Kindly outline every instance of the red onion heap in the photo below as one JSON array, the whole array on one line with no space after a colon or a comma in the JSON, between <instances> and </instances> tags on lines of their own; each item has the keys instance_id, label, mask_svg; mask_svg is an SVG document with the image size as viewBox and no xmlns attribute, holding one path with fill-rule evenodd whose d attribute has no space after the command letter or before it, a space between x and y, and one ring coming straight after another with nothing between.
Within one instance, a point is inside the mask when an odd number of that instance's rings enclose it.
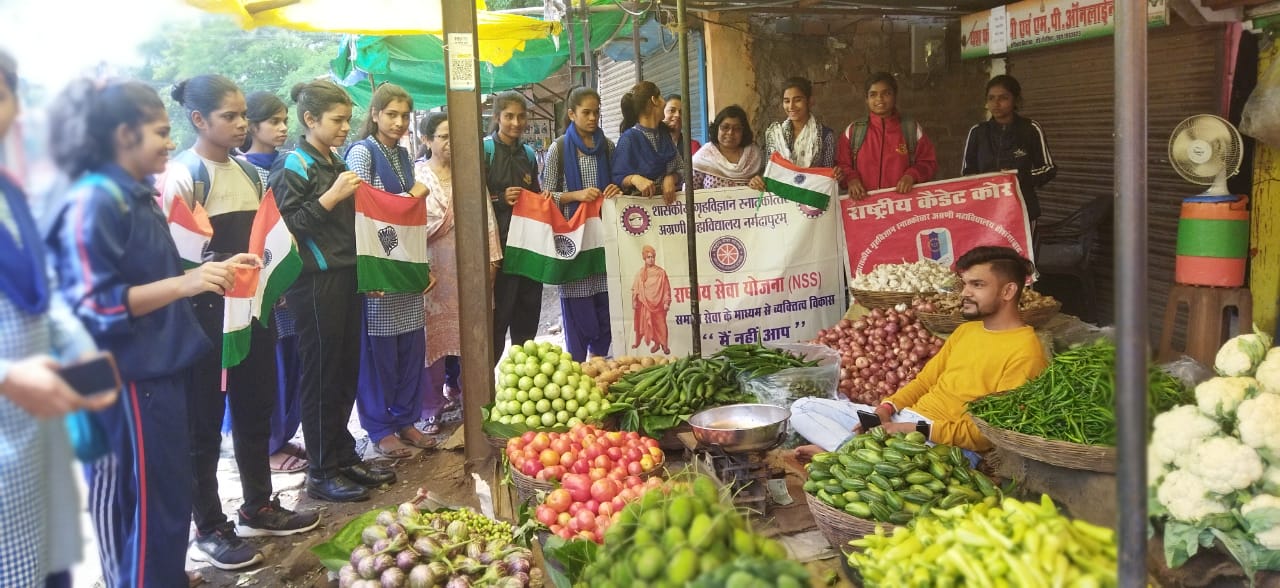
<instances>
[{"instance_id":1,"label":"red onion heap","mask_svg":"<svg viewBox=\"0 0 1280 588\"><path fill-rule=\"evenodd\" d=\"M915 377L929 359L941 349L944 341L935 336L918 321L914 312L901 305L894 309L874 309L867 315L856 320L843 319L833 327L819 331L816 342L837 350L841 356L840 380L837 388L853 402L874 405L896 391Z\"/></svg>"}]
</instances>

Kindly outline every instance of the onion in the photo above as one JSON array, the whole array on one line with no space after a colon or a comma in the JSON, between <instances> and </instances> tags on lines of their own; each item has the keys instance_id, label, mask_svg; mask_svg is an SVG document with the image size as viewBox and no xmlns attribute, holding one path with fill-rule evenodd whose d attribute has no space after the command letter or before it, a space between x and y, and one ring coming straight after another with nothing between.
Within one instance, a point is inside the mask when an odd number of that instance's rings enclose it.
<instances>
[{"instance_id":1,"label":"onion","mask_svg":"<svg viewBox=\"0 0 1280 588\"><path fill-rule=\"evenodd\" d=\"M898 322L888 321L882 328L883 332L890 335L895 334L899 331L900 328Z\"/></svg>"}]
</instances>

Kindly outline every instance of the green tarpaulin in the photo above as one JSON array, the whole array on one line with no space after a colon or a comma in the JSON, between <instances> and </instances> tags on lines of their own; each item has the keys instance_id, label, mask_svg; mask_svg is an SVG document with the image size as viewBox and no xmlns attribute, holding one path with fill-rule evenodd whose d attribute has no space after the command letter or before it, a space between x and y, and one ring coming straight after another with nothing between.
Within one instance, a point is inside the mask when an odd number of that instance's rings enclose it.
<instances>
[{"instance_id":1,"label":"green tarpaulin","mask_svg":"<svg viewBox=\"0 0 1280 588\"><path fill-rule=\"evenodd\" d=\"M343 43L336 58L330 62L333 75L349 84L347 90L359 107L367 107L375 84L387 81L403 87L413 96L416 109L427 109L446 104L445 57L441 39L428 35L407 36L355 36ZM567 26L560 36L558 48L550 38L527 41L524 51L517 52L502 67L480 62L480 93L493 93L545 80L569 61L569 31ZM625 12L615 10L592 13L590 17L590 36L593 50L619 35L630 35L631 19ZM580 27L574 26L575 46L582 48ZM612 0L597 1L592 4L613 4Z\"/></svg>"}]
</instances>

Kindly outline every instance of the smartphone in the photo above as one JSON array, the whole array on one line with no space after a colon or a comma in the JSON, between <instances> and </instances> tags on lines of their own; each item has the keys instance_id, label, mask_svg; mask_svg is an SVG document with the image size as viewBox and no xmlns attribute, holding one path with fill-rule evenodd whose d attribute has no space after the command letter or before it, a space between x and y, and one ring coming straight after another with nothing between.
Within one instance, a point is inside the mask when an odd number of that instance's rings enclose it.
<instances>
[{"instance_id":1,"label":"smartphone","mask_svg":"<svg viewBox=\"0 0 1280 588\"><path fill-rule=\"evenodd\" d=\"M863 410L858 410L857 413L859 419L861 430L864 432L881 425L881 420L875 413Z\"/></svg>"},{"instance_id":2,"label":"smartphone","mask_svg":"<svg viewBox=\"0 0 1280 588\"><path fill-rule=\"evenodd\" d=\"M930 439L931 429L931 425L929 422L922 420L918 420L916 424L916 430L924 435L925 439L928 440Z\"/></svg>"},{"instance_id":3,"label":"smartphone","mask_svg":"<svg viewBox=\"0 0 1280 588\"><path fill-rule=\"evenodd\" d=\"M109 352L101 352L85 360L61 366L57 371L60 377L74 390L83 396L90 396L119 390L122 385L113 355Z\"/></svg>"}]
</instances>

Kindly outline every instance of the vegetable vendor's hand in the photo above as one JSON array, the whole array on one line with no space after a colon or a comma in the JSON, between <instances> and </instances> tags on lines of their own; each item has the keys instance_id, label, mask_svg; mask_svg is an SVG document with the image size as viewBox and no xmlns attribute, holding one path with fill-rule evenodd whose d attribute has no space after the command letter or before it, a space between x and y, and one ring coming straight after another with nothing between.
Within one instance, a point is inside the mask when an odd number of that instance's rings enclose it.
<instances>
[{"instance_id":1,"label":"vegetable vendor's hand","mask_svg":"<svg viewBox=\"0 0 1280 588\"><path fill-rule=\"evenodd\" d=\"M853 178L848 181L849 196L855 200L861 200L867 197L867 192L860 179L861 178Z\"/></svg>"},{"instance_id":2,"label":"vegetable vendor's hand","mask_svg":"<svg viewBox=\"0 0 1280 588\"><path fill-rule=\"evenodd\" d=\"M909 433L916 430L917 425L914 423L885 422L880 426L887 434L902 433Z\"/></svg>"},{"instance_id":3,"label":"vegetable vendor's hand","mask_svg":"<svg viewBox=\"0 0 1280 588\"><path fill-rule=\"evenodd\" d=\"M896 186L896 191L899 193L906 193L911 190L915 183L915 178L908 174L905 174L898 182Z\"/></svg>"}]
</instances>

